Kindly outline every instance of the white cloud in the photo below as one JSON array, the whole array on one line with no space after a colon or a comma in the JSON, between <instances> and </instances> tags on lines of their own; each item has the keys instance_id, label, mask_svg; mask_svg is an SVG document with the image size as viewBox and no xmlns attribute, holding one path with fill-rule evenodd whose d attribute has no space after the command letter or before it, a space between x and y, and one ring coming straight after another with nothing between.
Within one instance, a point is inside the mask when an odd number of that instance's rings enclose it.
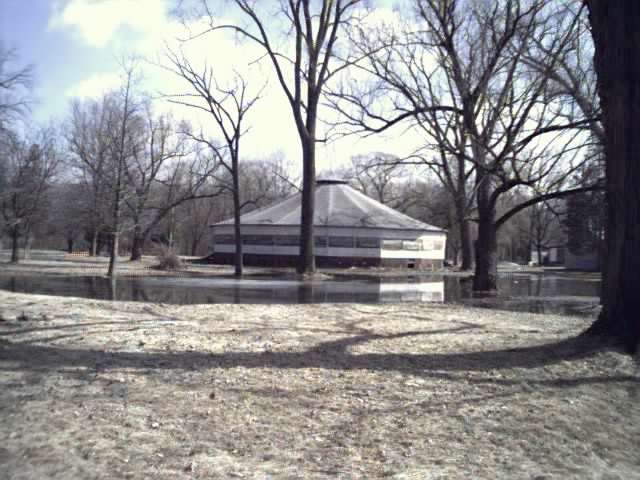
<instances>
[{"instance_id":1,"label":"white cloud","mask_svg":"<svg viewBox=\"0 0 640 480\"><path fill-rule=\"evenodd\" d=\"M69 88L64 94L68 97L91 98L96 98L109 91L118 88L122 82L121 76L117 73L99 73L92 75Z\"/></svg>"},{"instance_id":2,"label":"white cloud","mask_svg":"<svg viewBox=\"0 0 640 480\"><path fill-rule=\"evenodd\" d=\"M247 118L245 125L251 128L241 147L244 157L260 158L282 150L288 158L297 163L301 156L301 147L288 103L268 58L255 62L265 54L258 45L250 41L239 42L237 35L227 31L219 31L197 37L182 45L185 54L196 68L206 64L215 68L216 79L223 85L232 79L234 70L241 72L250 85L250 90L256 92L268 82L261 99ZM54 9L54 14L50 21L50 28L71 29L84 44L95 47L108 47L113 51L125 49L128 54L145 57L166 64L163 54L165 45L175 48L182 44L177 40L205 30L209 23L195 20L185 26L167 14L167 0L68 0L65 4ZM406 143L388 137L363 140L350 137L328 145L318 144L317 158L319 170L335 168L347 162L352 155L373 150L384 150L399 154L406 153L398 151L401 144L406 150ZM113 65L103 65L105 71L94 74L78 82L65 92L68 97L96 97L121 85L121 74L114 57ZM139 87L151 93L175 94L188 92L188 83L165 70L146 64L141 64L144 70L144 83ZM209 117L196 110L178 106L159 100L156 107L158 111L172 111L176 117L191 120L195 127L201 125L212 134L217 133ZM396 16L388 9L382 9L367 20L371 25L392 21ZM219 23L237 23L229 19L219 18ZM281 46L291 47L286 41Z\"/></svg>"},{"instance_id":3,"label":"white cloud","mask_svg":"<svg viewBox=\"0 0 640 480\"><path fill-rule=\"evenodd\" d=\"M54 12L49 22L49 28L53 29L70 28L78 33L83 41L91 47L104 47L110 42L122 27L129 27L132 31L144 34L152 33L166 22L166 0L71 0L65 5L54 8Z\"/></svg>"}]
</instances>

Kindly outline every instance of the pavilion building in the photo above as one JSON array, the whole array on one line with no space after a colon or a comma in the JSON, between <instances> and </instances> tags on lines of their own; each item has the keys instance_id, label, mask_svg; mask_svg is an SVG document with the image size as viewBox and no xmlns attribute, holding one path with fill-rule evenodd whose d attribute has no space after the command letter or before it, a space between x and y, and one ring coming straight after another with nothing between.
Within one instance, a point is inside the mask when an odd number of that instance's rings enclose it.
<instances>
[{"instance_id":1,"label":"pavilion building","mask_svg":"<svg viewBox=\"0 0 640 480\"><path fill-rule=\"evenodd\" d=\"M321 267L398 267L422 269L437 269L443 266L446 238L446 230L419 221L393 209L371 198L349 186L347 182L339 180L318 180L316 185L314 227L316 264ZM252 211L241 216L241 229L244 264L256 266L292 266L298 263L300 236L301 192L272 205ZM213 251L208 260L214 263L233 264L235 251L233 218L212 225Z\"/></svg>"}]
</instances>

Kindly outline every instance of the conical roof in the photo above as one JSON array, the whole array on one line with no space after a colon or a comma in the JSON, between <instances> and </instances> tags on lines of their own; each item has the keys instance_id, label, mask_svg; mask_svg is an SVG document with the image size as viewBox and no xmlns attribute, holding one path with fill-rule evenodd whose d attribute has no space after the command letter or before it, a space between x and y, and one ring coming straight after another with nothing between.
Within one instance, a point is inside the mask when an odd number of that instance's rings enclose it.
<instances>
[{"instance_id":1,"label":"conical roof","mask_svg":"<svg viewBox=\"0 0 640 480\"><path fill-rule=\"evenodd\" d=\"M314 226L354 227L419 230L443 232L444 230L417 220L393 209L371 198L349 186L347 182L339 180L318 180L316 185L314 222ZM249 212L241 216L241 225L268 225L293 226L300 225L301 211L301 193L297 193L275 204ZM228 219L213 226L233 224L233 219Z\"/></svg>"}]
</instances>

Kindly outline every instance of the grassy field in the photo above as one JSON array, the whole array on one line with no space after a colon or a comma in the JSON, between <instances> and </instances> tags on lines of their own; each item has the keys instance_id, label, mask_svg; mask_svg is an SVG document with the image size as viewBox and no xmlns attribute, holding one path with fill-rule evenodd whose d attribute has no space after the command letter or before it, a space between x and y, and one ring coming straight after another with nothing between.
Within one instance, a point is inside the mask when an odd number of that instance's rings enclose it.
<instances>
[{"instance_id":1,"label":"grassy field","mask_svg":"<svg viewBox=\"0 0 640 480\"><path fill-rule=\"evenodd\" d=\"M429 479L434 478L622 478L640 478L640 386L637 366L631 358L575 338L592 319L494 311L430 304L374 305L170 305L101 301L0 292L0 477L11 479L26 479L359 478Z\"/></svg>"}]
</instances>

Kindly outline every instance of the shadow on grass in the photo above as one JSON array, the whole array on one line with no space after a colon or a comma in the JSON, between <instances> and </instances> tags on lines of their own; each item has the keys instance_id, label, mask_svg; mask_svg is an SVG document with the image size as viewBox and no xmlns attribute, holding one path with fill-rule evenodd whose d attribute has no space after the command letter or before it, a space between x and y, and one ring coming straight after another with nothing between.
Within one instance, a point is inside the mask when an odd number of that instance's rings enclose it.
<instances>
[{"instance_id":1,"label":"shadow on grass","mask_svg":"<svg viewBox=\"0 0 640 480\"><path fill-rule=\"evenodd\" d=\"M465 322L460 326L448 329L411 331L384 335L367 332L354 324L348 327L359 332L337 340L319 343L301 352L237 351L214 353L191 351L169 352L129 352L66 348L0 339L0 370L21 370L44 371L73 367L98 368L105 370L131 369L147 371L155 369L160 370L229 369L239 367L251 369L320 369L350 371L359 370L374 372L394 371L424 377L458 380L457 372L486 372L486 376L467 377L463 381L509 385L519 385L523 379L509 379L495 374L495 370L518 369L532 369L587 358L603 348L593 340L582 337L571 338L547 344L497 350L457 353L351 353L349 348L372 341L386 341L406 337L418 337L446 333L465 333L480 329L481 325ZM626 374L569 378L525 379L528 383L558 387L573 387L578 385L617 382L638 382L635 377Z\"/></svg>"}]
</instances>

